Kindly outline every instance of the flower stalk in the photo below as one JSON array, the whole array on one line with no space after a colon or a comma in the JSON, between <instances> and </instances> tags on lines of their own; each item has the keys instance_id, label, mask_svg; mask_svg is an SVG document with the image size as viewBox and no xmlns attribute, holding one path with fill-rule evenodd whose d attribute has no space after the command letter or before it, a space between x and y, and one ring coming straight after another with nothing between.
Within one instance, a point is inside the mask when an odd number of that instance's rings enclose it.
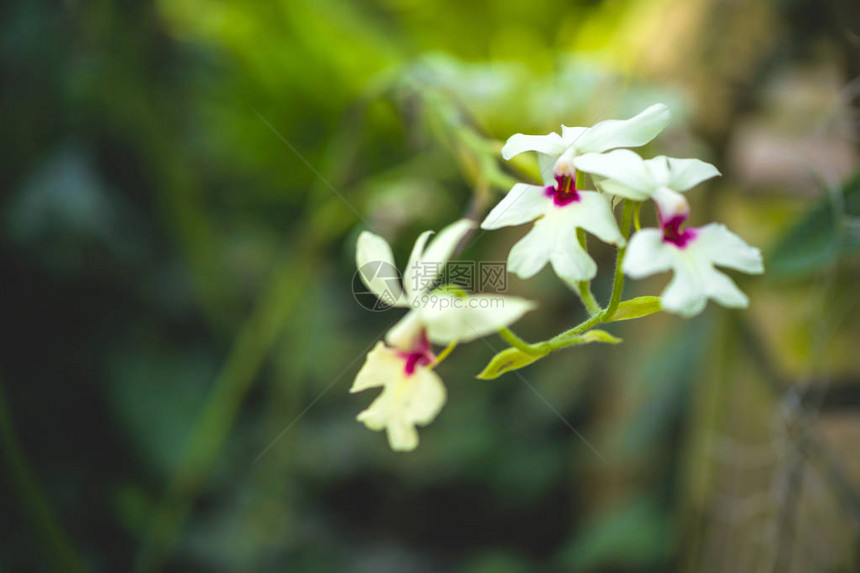
<instances>
[{"instance_id":1,"label":"flower stalk","mask_svg":"<svg viewBox=\"0 0 860 573\"><path fill-rule=\"evenodd\" d=\"M445 360L457 346L459 342L458 340L453 340L437 355L435 360L428 367L428 369L433 369Z\"/></svg>"},{"instance_id":2,"label":"flower stalk","mask_svg":"<svg viewBox=\"0 0 860 573\"><path fill-rule=\"evenodd\" d=\"M608 307L604 310L602 319L606 321L611 321L620 303L624 285L624 274L622 269L627 247L626 239L628 238L631 218L634 206L632 201L625 200L623 208L621 228L622 233L625 238L625 243L618 247L612 293Z\"/></svg>"}]
</instances>

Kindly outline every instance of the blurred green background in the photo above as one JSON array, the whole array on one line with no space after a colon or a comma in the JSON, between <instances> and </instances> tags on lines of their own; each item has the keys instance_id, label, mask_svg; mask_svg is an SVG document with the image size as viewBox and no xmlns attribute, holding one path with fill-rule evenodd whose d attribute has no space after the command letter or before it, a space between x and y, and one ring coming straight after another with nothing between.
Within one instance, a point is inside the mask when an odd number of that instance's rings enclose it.
<instances>
[{"instance_id":1,"label":"blurred green background","mask_svg":"<svg viewBox=\"0 0 860 573\"><path fill-rule=\"evenodd\" d=\"M225 571L510 573L544 571L857 571L860 547L860 180L857 175L860 101L860 7L849 0L583 0L568 2L365 0L94 2L16 1L0 6L0 190L3 343L0 347L1 571ZM692 321L664 315L610 328L625 344L561 351L522 371L533 389L511 374L490 382L473 379L503 342L495 336L460 348L440 369L450 401L411 455L391 453L383 436L353 421L373 396L347 394L364 354L400 312L370 313L351 297L355 237L369 225L392 242L401 261L422 229L439 229L466 212L480 219L518 175L498 158L499 145L514 132L538 133L633 114L658 101L673 108L673 124L644 151L713 161L725 177L691 193L694 225L718 219L765 252L765 277L737 277L753 303L746 313L713 307ZM515 328L529 340L545 338L583 318L582 306L549 270L527 283L510 277L510 291L542 304ZM522 228L489 233L468 246L464 258L503 261ZM595 294L605 301L613 252L595 244L600 268ZM627 284L627 296L659 293L668 277Z\"/></svg>"}]
</instances>

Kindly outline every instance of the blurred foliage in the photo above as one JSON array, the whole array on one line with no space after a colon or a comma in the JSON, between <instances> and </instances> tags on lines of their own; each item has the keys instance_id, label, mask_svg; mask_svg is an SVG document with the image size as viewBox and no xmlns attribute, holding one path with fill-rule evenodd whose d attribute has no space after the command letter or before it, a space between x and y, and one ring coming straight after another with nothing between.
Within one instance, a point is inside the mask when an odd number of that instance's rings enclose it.
<instances>
[{"instance_id":1,"label":"blurred foliage","mask_svg":"<svg viewBox=\"0 0 860 573\"><path fill-rule=\"evenodd\" d=\"M5 335L0 351L3 535L0 569L12 571L332 571L455 572L724 570L707 549L725 535L713 510L727 475L709 456L712 434L736 429L767 440L757 422L784 405L764 380L789 378L827 408L826 387L848 404L858 389L857 252L857 35L854 3L788 0L725 4L711 0L597 0L470 3L420 0L242 2L64 3L21 0L0 7L0 98L4 137L0 139L0 251ZM353 421L370 398L346 393L365 353L398 316L366 312L350 296L355 236L367 226L390 238L400 259L423 229L437 229L465 212L479 218L514 181L535 178L538 166L531 157L504 164L497 152L507 136L632 115L657 100L673 108L673 126L644 152L703 157L718 162L725 178L692 195L697 223L718 218L768 252L766 278L743 283L753 302L749 320L774 373L747 375L750 348L720 308L688 323L660 315L610 326L624 344L576 347L521 370L528 384L510 374L489 383L473 378L504 343L493 337L460 349L441 367L450 401L410 456L391 453L383 438ZM516 329L529 339L545 338L583 317L579 302L548 272L527 283L510 277L510 291L542 302ZM462 257L502 261L522 229L476 236ZM857 565L849 529L833 539L832 567ZM823 473L828 487L847 500L860 469ZM826 458L840 468L855 441L848 422ZM666 281L663 277L629 286L629 296L656 294ZM601 274L594 285L598 298L607 296L610 276ZM602 268L611 267L612 251L593 245ZM825 506L830 525L851 505Z\"/></svg>"},{"instance_id":2,"label":"blurred foliage","mask_svg":"<svg viewBox=\"0 0 860 573\"><path fill-rule=\"evenodd\" d=\"M839 185L834 189L805 217L793 227L776 247L770 259L772 273L777 276L805 276L825 270L835 264L841 259L851 259L860 249L860 176L856 176L843 186Z\"/></svg>"}]
</instances>

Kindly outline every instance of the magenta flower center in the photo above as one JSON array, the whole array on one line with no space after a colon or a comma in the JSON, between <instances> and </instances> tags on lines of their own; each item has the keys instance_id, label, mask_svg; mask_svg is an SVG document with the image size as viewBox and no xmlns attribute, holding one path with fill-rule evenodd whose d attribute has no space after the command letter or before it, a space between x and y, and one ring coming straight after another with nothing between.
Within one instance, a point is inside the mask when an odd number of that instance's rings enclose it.
<instances>
[{"instance_id":1,"label":"magenta flower center","mask_svg":"<svg viewBox=\"0 0 860 573\"><path fill-rule=\"evenodd\" d=\"M686 221L686 216L676 216L664 221L661 220L661 226L663 230L663 242L670 243L680 248L685 248L697 235L696 229L690 228L682 230L679 228Z\"/></svg>"},{"instance_id":2,"label":"magenta flower center","mask_svg":"<svg viewBox=\"0 0 860 573\"><path fill-rule=\"evenodd\" d=\"M575 185L575 179L570 175L557 175L555 176L556 186L549 186L545 187L545 193L547 197L552 197L553 201L556 206L565 206L580 199L579 195Z\"/></svg>"},{"instance_id":3,"label":"magenta flower center","mask_svg":"<svg viewBox=\"0 0 860 573\"><path fill-rule=\"evenodd\" d=\"M405 363L404 370L407 376L411 376L418 367L427 366L433 362L435 358L425 332L423 330L412 350L408 352L400 352L399 355L405 359Z\"/></svg>"}]
</instances>

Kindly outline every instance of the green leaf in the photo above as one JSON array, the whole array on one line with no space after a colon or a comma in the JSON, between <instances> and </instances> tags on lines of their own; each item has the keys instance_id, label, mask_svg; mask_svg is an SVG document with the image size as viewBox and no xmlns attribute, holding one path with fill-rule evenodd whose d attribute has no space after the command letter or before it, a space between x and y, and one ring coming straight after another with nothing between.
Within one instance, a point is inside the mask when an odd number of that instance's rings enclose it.
<instances>
[{"instance_id":1,"label":"green leaf","mask_svg":"<svg viewBox=\"0 0 860 573\"><path fill-rule=\"evenodd\" d=\"M618 344L623 340L605 331L594 329L579 335L558 339L553 339L550 346L553 350L595 342L599 342L611 344Z\"/></svg>"},{"instance_id":2,"label":"green leaf","mask_svg":"<svg viewBox=\"0 0 860 573\"><path fill-rule=\"evenodd\" d=\"M819 272L842 260L854 257L860 252L860 237L851 221L860 215L860 174L857 174L844 184L841 189L822 200L805 216L791 228L766 259L768 263L768 273L774 276L792 278L805 277Z\"/></svg>"},{"instance_id":3,"label":"green leaf","mask_svg":"<svg viewBox=\"0 0 860 573\"><path fill-rule=\"evenodd\" d=\"M584 333L584 334L577 336L569 345L575 345L586 344L594 342L599 342L611 344L618 344L623 340L607 332L602 330L593 329Z\"/></svg>"},{"instance_id":4,"label":"green leaf","mask_svg":"<svg viewBox=\"0 0 860 573\"><path fill-rule=\"evenodd\" d=\"M536 361L548 354L549 350L544 351L539 354L530 354L516 348L511 347L500 352L493 357L483 371L476 378L487 380L494 379L507 372L519 369Z\"/></svg>"},{"instance_id":5,"label":"green leaf","mask_svg":"<svg viewBox=\"0 0 860 573\"><path fill-rule=\"evenodd\" d=\"M656 296L643 296L621 302L611 320L611 322L634 319L653 314L662 310L660 298Z\"/></svg>"}]
</instances>

